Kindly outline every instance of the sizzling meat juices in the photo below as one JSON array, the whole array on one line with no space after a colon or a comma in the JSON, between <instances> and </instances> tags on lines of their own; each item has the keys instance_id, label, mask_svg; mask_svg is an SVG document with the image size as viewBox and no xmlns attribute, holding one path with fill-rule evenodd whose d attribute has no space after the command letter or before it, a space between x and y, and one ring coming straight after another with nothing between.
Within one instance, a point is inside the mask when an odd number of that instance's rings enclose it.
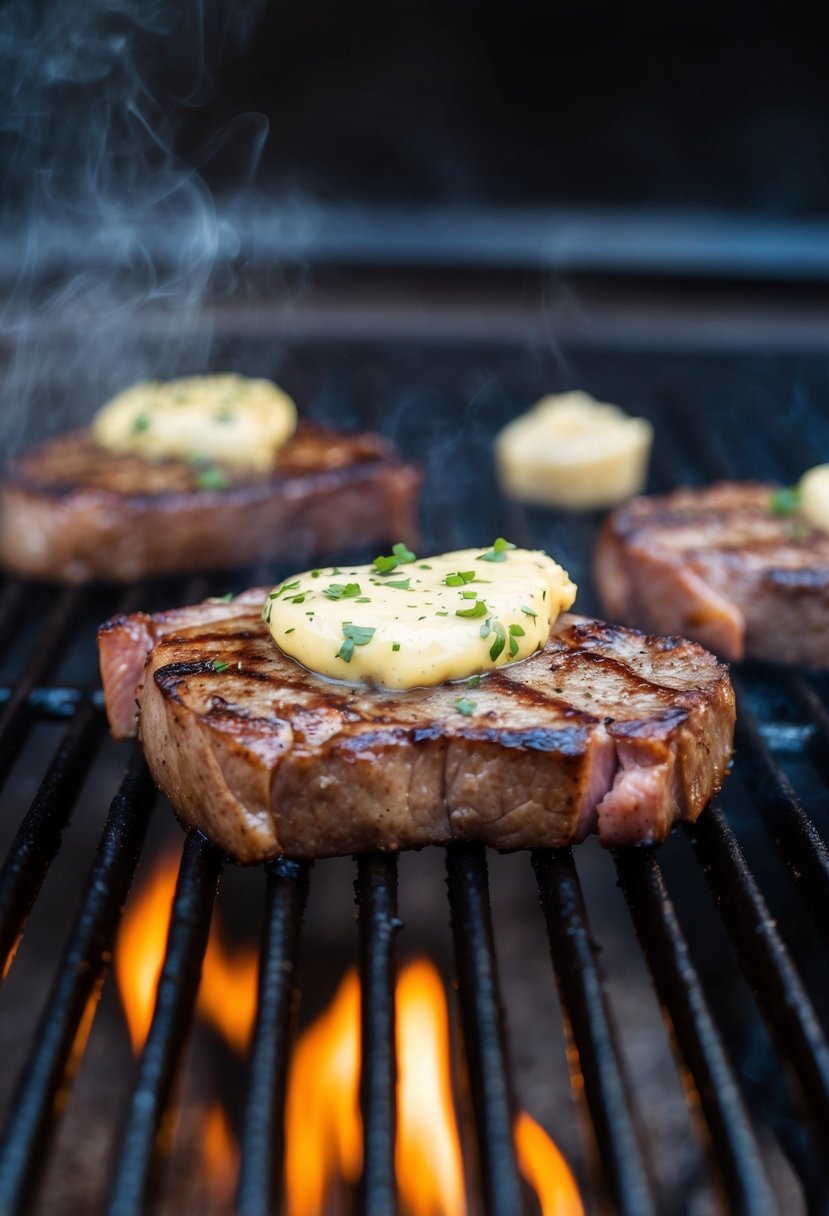
<instances>
[{"instance_id":1,"label":"sizzling meat juices","mask_svg":"<svg viewBox=\"0 0 829 1216\"><path fill-rule=\"evenodd\" d=\"M486 605L469 617L440 617L453 638L463 623L474 637L477 671L466 681L400 690L345 683L308 670L275 645L262 614L289 593L306 594L287 580L275 601L263 589L166 613L115 618L99 630L101 668L110 723L116 738L140 732L151 773L179 816L243 862L255 862L281 854L314 858L371 849L395 849L469 838L504 848L566 845L596 830L605 845L662 840L679 818L695 819L722 782L731 753L735 702L726 669L698 645L675 638L663 639L572 615L559 616L527 659L515 662L523 635L510 632L511 614L546 603L553 582L565 604L573 590L563 571L498 543L468 555L426 560L431 578L410 602L460 591L459 603ZM381 627L356 616L358 577L330 569L318 573L319 597L335 604L338 636L321 635L326 658L348 672L358 652L368 651ZM461 595L475 586L468 574L508 566L513 557L527 580L501 600L492 581L473 598ZM384 575L388 595L407 593L387 583L412 579L418 559L397 545ZM316 612L312 600L299 600L290 612ZM349 616L355 629L375 630L370 638L344 631ZM494 670L481 671L481 650Z\"/></svg>"}]
</instances>

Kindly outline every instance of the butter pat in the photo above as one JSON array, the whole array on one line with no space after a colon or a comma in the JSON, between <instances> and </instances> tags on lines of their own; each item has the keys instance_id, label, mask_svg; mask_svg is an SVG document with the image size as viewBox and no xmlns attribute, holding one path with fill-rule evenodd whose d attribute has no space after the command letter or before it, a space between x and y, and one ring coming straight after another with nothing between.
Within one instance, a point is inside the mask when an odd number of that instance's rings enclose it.
<instances>
[{"instance_id":1,"label":"butter pat","mask_svg":"<svg viewBox=\"0 0 829 1216\"><path fill-rule=\"evenodd\" d=\"M390 689L406 689L463 679L528 657L546 644L553 621L575 600L576 588L563 568L543 552L518 549L499 538L491 548L462 550L420 560L399 544L390 558L377 558L374 564L340 569L331 567L295 575L273 589L263 607L263 617L279 649L317 674L340 680L368 683Z\"/></svg>"},{"instance_id":2,"label":"butter pat","mask_svg":"<svg viewBox=\"0 0 829 1216\"><path fill-rule=\"evenodd\" d=\"M643 491L654 430L648 420L630 417L616 406L598 402L582 391L544 397L527 413L515 419L500 432L495 443L496 463L501 484L508 495L523 502L572 509L600 509L616 505Z\"/></svg>"},{"instance_id":3,"label":"butter pat","mask_svg":"<svg viewBox=\"0 0 829 1216\"><path fill-rule=\"evenodd\" d=\"M812 526L822 531L829 532L829 464L823 464L808 470L803 476L799 484L799 504L801 514Z\"/></svg>"},{"instance_id":4,"label":"butter pat","mask_svg":"<svg viewBox=\"0 0 829 1216\"><path fill-rule=\"evenodd\" d=\"M296 408L292 399L270 381L229 374L183 378L166 382L152 381L136 385L118 395L95 414L91 427L94 441L109 452L136 454L149 460L180 459L218 463L263 473L273 466L275 454L296 429Z\"/></svg>"}]
</instances>

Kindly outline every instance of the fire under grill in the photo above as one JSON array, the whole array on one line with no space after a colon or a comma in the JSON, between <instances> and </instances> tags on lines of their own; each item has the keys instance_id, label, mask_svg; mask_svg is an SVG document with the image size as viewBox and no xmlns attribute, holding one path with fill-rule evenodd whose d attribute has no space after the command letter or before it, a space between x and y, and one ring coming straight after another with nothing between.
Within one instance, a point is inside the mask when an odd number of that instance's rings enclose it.
<instances>
[{"instance_id":1,"label":"fire under grill","mask_svg":"<svg viewBox=\"0 0 829 1216\"><path fill-rule=\"evenodd\" d=\"M537 895L552 964L531 976L533 988L557 987L573 1094L585 1121L585 1160L578 1171L588 1208L641 1216L647 1212L826 1210L829 1187L829 1065L826 949L829 945L829 710L824 676L747 664L734 672L740 706L735 768L718 802L659 850L540 850L518 860ZM0 698L0 781L5 787L19 769L41 781L10 844L0 878L0 968L9 977L26 955L24 929L46 882L79 795L93 778L113 780L101 759L106 730L91 641L94 624L116 611L186 602L248 581L238 576L113 590L44 589L6 580L0 589L0 630L7 658ZM137 745L108 792L109 809L72 917L57 926L54 965L25 1039L4 1065L13 1071L0 1153L0 1213L13 1213L33 1204L79 1070L157 798ZM448 908L435 908L432 917L451 932L463 1081L471 1117L472 1188L487 1216L510 1216L535 1210L518 1170L512 1131L517 1099L508 1023L515 1013L514 993L499 981L507 951L521 953L521 940L502 940L503 908L490 900L490 882L507 860L472 844L444 850ZM193 831L183 840L170 929L152 1022L114 1137L102 1210L112 1216L155 1210L167 1122L193 1021L201 968L225 859ZM283 1106L305 960L303 924L307 899L338 863L280 860L244 877L265 887L257 1012L238 1115L240 1159L235 1209L247 1216L280 1210L284 1148ZM398 858L371 854L354 861L361 1004L363 1171L354 1203L360 1216L386 1216L396 1210L394 982L404 933L398 907ZM667 1190L648 1119L628 1046L637 1011L613 998L606 971L617 964L595 927L596 878L584 884L583 859L620 887L653 987L647 998L664 1016L677 1069L672 1083L687 1102L710 1207L696 1205L692 1185ZM667 393L648 409L657 426L657 485L733 473L793 479L812 442L801 428L747 439L735 469L728 443L734 417ZM585 568L597 521L525 510L499 502L487 465L484 506L460 536L426 488L427 541L451 547L486 528L555 552L579 579L581 610L593 610ZM485 451L499 412L513 408L499 387L498 403L474 420L477 455ZM33 760L31 737L45 723L57 742ZM431 397L418 418L423 432L442 404ZM394 429L404 439L412 412L399 410Z\"/></svg>"}]
</instances>

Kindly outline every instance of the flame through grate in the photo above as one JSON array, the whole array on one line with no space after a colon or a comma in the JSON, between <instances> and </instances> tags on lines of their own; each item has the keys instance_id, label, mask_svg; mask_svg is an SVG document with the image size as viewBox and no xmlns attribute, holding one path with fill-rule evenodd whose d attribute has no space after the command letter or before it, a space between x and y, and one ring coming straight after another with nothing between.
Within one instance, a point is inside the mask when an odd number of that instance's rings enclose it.
<instances>
[{"instance_id":1,"label":"flame through grate","mask_svg":"<svg viewBox=\"0 0 829 1216\"><path fill-rule=\"evenodd\" d=\"M829 936L829 854L810 808L826 805L829 728L825 680L807 674L748 667L735 673L741 710L735 770L720 799L679 842L700 886L707 886L768 1036L742 1054L718 975L705 967L670 850L618 852L612 862L666 1019L701 1142L727 1210L755 1214L777 1211L778 1198L768 1174L768 1143L780 1145L807 1203L816 1209L827 1192L829 1148L829 1063L822 979ZM154 1155L190 1026L196 1014L249 1058L240 1129L235 1207L244 1216L278 1210L286 1152L283 1111L294 1049L294 1003L299 988L301 931L308 888L325 870L285 860L265 866L266 905L259 961L232 956L211 918L224 860L201 836L191 832L180 855L166 946L151 967L160 976L130 1030L140 1056L118 1137L106 1204L110 1216L150 1210ZM90 655L66 665L67 644L93 621L164 595L185 603L213 589L203 582L171 589L135 588L117 598L95 591L61 590L54 595L8 580L0 586L0 624L8 651L19 648L23 664L7 678L0 704L0 782L5 782L34 728L40 722L60 724L60 738L0 873L0 968L7 974L79 793L95 764L106 731ZM86 1044L156 797L137 747L114 796L37 1026L24 1052L0 1147L0 1212L17 1212L34 1189ZM574 1093L589 1119L597 1166L590 1186L628 1216L665 1210L635 1103L636 1079L629 1078L576 861L570 850L536 852L525 862L536 883L567 1033ZM455 845L444 851L464 1068L472 1115L476 1189L488 1216L510 1216L534 1209L522 1176L536 1131L523 1123L516 1152L516 1108L505 1026L511 996L499 984L488 867L499 862L477 846ZM396 1205L394 1008L398 974L397 862L390 856L365 856L355 862L361 1002L359 1104L364 1138L355 1209L363 1216L388 1216ZM724 474L728 463L706 430L675 419L663 429L663 482ZM542 544L578 570L576 550L589 551L595 521L555 521L509 508L497 527L518 542ZM784 883L814 936L801 950L793 930L769 910ZM209 1136L234 1175L235 1141L221 1114L207 1112ZM210 996L232 982L243 994L236 1023L227 1023L225 1003ZM553 1166L546 1147L536 1169L546 1176Z\"/></svg>"}]
</instances>

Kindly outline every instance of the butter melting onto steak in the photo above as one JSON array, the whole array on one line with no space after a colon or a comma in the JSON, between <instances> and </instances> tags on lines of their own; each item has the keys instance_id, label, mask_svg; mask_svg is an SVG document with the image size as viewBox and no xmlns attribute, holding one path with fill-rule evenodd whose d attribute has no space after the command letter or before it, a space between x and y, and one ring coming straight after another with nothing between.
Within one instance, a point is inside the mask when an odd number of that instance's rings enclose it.
<instances>
[{"instance_id":1,"label":"butter melting onto steak","mask_svg":"<svg viewBox=\"0 0 829 1216\"><path fill-rule=\"evenodd\" d=\"M795 511L775 512L773 505L780 488L769 484L724 482L703 488L684 488L663 496L639 497L613 512L604 523L594 558L594 576L604 612L615 619L660 633L678 633L693 638L728 660L739 660L746 656L829 668L829 534L816 530Z\"/></svg>"},{"instance_id":2,"label":"butter melting onto steak","mask_svg":"<svg viewBox=\"0 0 829 1216\"><path fill-rule=\"evenodd\" d=\"M416 538L416 500L421 478L415 466L399 461L388 441L372 433L346 435L303 424L278 453L272 469L264 474L178 460L153 461L133 454L116 454L97 447L87 430L48 440L16 459L0 489L0 561L7 568L27 576L80 583L94 579L128 581L150 574L195 570L240 568L263 559L317 557L361 545Z\"/></svg>"},{"instance_id":3,"label":"butter melting onto steak","mask_svg":"<svg viewBox=\"0 0 829 1216\"><path fill-rule=\"evenodd\" d=\"M559 617L545 648L528 659L485 676L472 688L467 682L396 692L340 684L316 676L278 652L259 616L266 589L249 591L228 604L211 602L155 616L140 614L112 619L99 630L101 669L112 733L119 739L139 732L153 777L179 817L242 862L256 862L280 855L315 858L374 849L393 850L461 839L481 841L502 849L569 845L596 830L603 845L661 842L678 819L694 820L724 780L731 753L735 700L726 669L700 646L678 638L657 638L572 614Z\"/></svg>"}]
</instances>

